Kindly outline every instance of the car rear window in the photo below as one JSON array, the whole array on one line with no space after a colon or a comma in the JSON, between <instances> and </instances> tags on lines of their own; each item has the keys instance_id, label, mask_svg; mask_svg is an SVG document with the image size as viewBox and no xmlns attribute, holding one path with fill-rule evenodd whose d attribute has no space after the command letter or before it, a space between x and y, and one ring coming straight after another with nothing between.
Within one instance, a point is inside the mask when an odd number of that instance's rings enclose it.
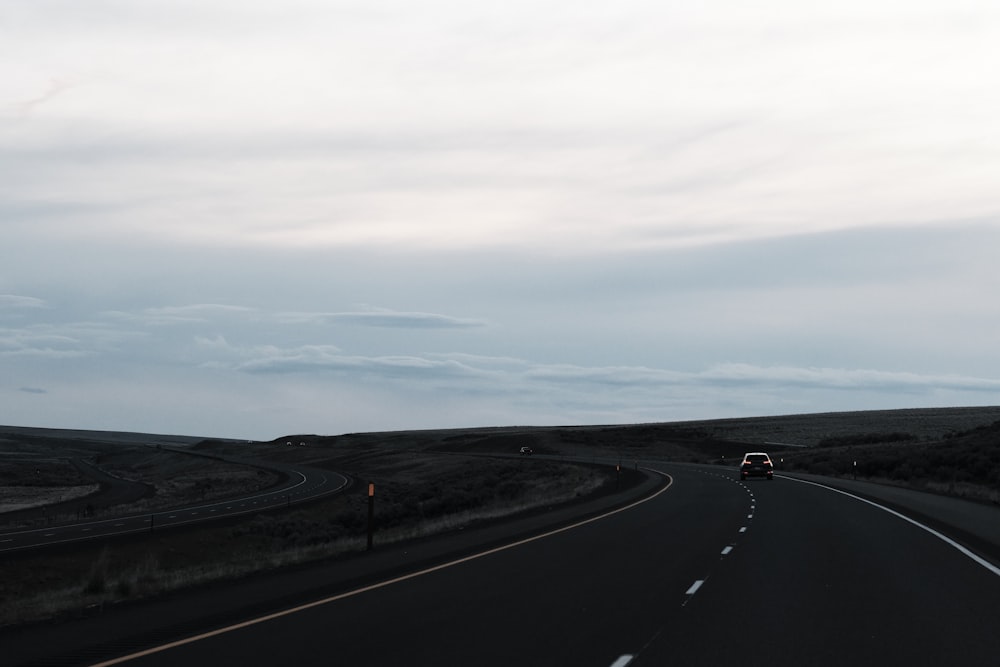
<instances>
[{"instance_id":1,"label":"car rear window","mask_svg":"<svg viewBox=\"0 0 1000 667\"><path fill-rule=\"evenodd\" d=\"M768 457L765 455L749 455L746 460L753 462L764 462L768 460Z\"/></svg>"}]
</instances>

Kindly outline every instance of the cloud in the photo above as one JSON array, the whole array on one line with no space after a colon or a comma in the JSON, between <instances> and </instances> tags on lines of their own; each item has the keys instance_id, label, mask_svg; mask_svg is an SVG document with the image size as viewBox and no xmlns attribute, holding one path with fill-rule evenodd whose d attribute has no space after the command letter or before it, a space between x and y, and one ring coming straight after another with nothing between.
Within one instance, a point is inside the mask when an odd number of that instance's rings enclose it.
<instances>
[{"instance_id":1,"label":"cloud","mask_svg":"<svg viewBox=\"0 0 1000 667\"><path fill-rule=\"evenodd\" d=\"M380 308L372 308L360 311L332 312L315 311L311 312L280 312L270 316L275 321L286 324L341 324L353 326L392 329L467 329L487 326L486 322L478 319L464 318L441 314L422 312L403 312Z\"/></svg>"},{"instance_id":2,"label":"cloud","mask_svg":"<svg viewBox=\"0 0 1000 667\"><path fill-rule=\"evenodd\" d=\"M536 365L525 373L525 379L531 382L559 384L565 386L603 387L610 388L645 388L659 386L672 386L690 383L694 375L661 369L622 366L612 367L586 367L568 364L550 365Z\"/></svg>"},{"instance_id":3,"label":"cloud","mask_svg":"<svg viewBox=\"0 0 1000 667\"><path fill-rule=\"evenodd\" d=\"M602 387L610 389L630 388L636 390L690 387L713 388L749 388L839 390L868 390L918 392L934 389L944 389L974 392L1000 392L1000 380L956 375L928 375L906 372L893 372L865 369L777 366L760 366L743 363L720 363L699 371L688 372L642 367L586 367L570 365L538 365L525 372L524 378L532 382L584 387Z\"/></svg>"},{"instance_id":4,"label":"cloud","mask_svg":"<svg viewBox=\"0 0 1000 667\"><path fill-rule=\"evenodd\" d=\"M269 321L281 324L342 324L365 327L404 329L465 329L487 326L484 321L441 314L421 312L403 312L377 308L361 311L337 312L308 311L298 312L268 312L261 309L235 305L215 304L191 304L182 306L152 307L130 312L116 311L105 313L111 318L138 322L149 325L193 324L225 321L237 317L253 317L259 321Z\"/></svg>"},{"instance_id":5,"label":"cloud","mask_svg":"<svg viewBox=\"0 0 1000 667\"><path fill-rule=\"evenodd\" d=\"M717 365L693 376L695 380L709 385L732 386L766 386L771 387L849 390L870 390L914 393L936 389L959 390L969 392L1000 392L1000 380L967 376L922 374L910 372L892 372L867 369L853 369L779 366L763 367L739 363L726 363Z\"/></svg>"},{"instance_id":6,"label":"cloud","mask_svg":"<svg viewBox=\"0 0 1000 667\"><path fill-rule=\"evenodd\" d=\"M501 395L519 392L544 394L554 389L585 394L621 393L643 395L654 401L659 392L692 389L703 391L766 389L770 391L827 390L921 393L936 390L951 390L967 392L1000 392L1000 380L957 375L940 375L858 369L780 366L760 366L744 363L719 363L695 372L639 366L591 366L538 363L510 357L494 357L465 354L386 355L372 356L345 354L338 347L313 345L293 348L262 347L239 350L238 354L250 358L231 366L234 370L256 374L331 373L349 378L412 382L444 381L452 390ZM204 341L209 345L229 347L224 340Z\"/></svg>"},{"instance_id":7,"label":"cloud","mask_svg":"<svg viewBox=\"0 0 1000 667\"><path fill-rule=\"evenodd\" d=\"M0 312L5 310L46 308L46 303L41 299L31 297L6 294L0 294Z\"/></svg>"},{"instance_id":8,"label":"cloud","mask_svg":"<svg viewBox=\"0 0 1000 667\"><path fill-rule=\"evenodd\" d=\"M127 358L138 342L148 345L149 337L145 332L124 329L112 322L94 320L70 321L58 321L60 315L65 317L66 313L54 307L44 310L45 315L57 320L53 322L35 322L19 328L12 327L0 328L0 355L5 357L44 360L57 360L100 356L106 358Z\"/></svg>"},{"instance_id":9,"label":"cloud","mask_svg":"<svg viewBox=\"0 0 1000 667\"><path fill-rule=\"evenodd\" d=\"M1000 210L996 193L1000 88L982 85L998 71L998 9L975 0L945 3L847 2L817 7L781 0L751 6L712 0L699 4L523 2L338 3L298 0L283 5L217 0L133 3L93 0L85 12L62 11L64 2L16 2L0 61L0 212L5 256L0 278L0 352L8 387L47 387L69 414L111 422L182 409L219 429L248 429L238 416L225 425L211 396L241 414L289 411L322 424L332 413L330 396L350 399L336 423L379 428L487 417L498 422L652 419L888 405L908 401L983 401L994 397L1000 317L995 307ZM50 419L49 404L14 392L25 404L0 406L15 418Z\"/></svg>"},{"instance_id":10,"label":"cloud","mask_svg":"<svg viewBox=\"0 0 1000 667\"><path fill-rule=\"evenodd\" d=\"M56 78L51 78L45 91L35 97L14 103L13 107L16 112L21 118L25 118L33 113L42 105L68 90L74 86L74 82L61 80Z\"/></svg>"},{"instance_id":11,"label":"cloud","mask_svg":"<svg viewBox=\"0 0 1000 667\"><path fill-rule=\"evenodd\" d=\"M135 313L117 312L108 314L115 317L137 321L153 326L162 325L200 323L207 322L220 317L252 314L254 309L240 306L217 304L191 304L191 305L148 308Z\"/></svg>"},{"instance_id":12,"label":"cloud","mask_svg":"<svg viewBox=\"0 0 1000 667\"><path fill-rule=\"evenodd\" d=\"M476 370L457 361L432 359L418 356L391 355L370 357L342 354L339 349L331 346L304 346L299 348L287 349L268 348L255 350L256 357L237 365L236 370L249 373L260 374L331 373L363 380L374 378L397 380L422 381L463 378L480 375Z\"/></svg>"},{"instance_id":13,"label":"cloud","mask_svg":"<svg viewBox=\"0 0 1000 667\"><path fill-rule=\"evenodd\" d=\"M473 328L485 326L484 322L479 320L460 318L440 314L411 312L397 312L385 310L333 313L324 315L331 322L373 327L415 329L456 329Z\"/></svg>"},{"instance_id":14,"label":"cloud","mask_svg":"<svg viewBox=\"0 0 1000 667\"><path fill-rule=\"evenodd\" d=\"M368 244L476 247L519 243L599 252L632 244L690 245L782 234L805 227L833 229L910 221L919 216L995 214L991 175L997 145L988 129L1000 108L1000 96L980 85L996 67L967 44L992 44L995 10L959 6L934 9L880 3L818 11L778 1L751 13L711 1L697 11L649 4L590 10L556 2L539 11L518 5L500 11L457 3L421 3L420 8L368 9L301 3L296 11L281 12L208 2L169 11L148 5L124 15L116 2L77 18L45 7L21 14L0 79L22 82L11 98L31 101L66 77L81 60L105 76L73 95L43 96L56 113L32 120L30 131L0 136L11 210L58 209L56 198L79 212L63 216L64 231L85 236L136 234L202 244L304 247ZM83 58L60 53L25 73L16 63L32 61L39 38L64 34ZM81 210L87 206L120 207L100 216Z\"/></svg>"},{"instance_id":15,"label":"cloud","mask_svg":"<svg viewBox=\"0 0 1000 667\"><path fill-rule=\"evenodd\" d=\"M49 327L40 326L23 329L0 329L0 356L57 359L64 359L85 356L92 353L77 338L58 333Z\"/></svg>"},{"instance_id":16,"label":"cloud","mask_svg":"<svg viewBox=\"0 0 1000 667\"><path fill-rule=\"evenodd\" d=\"M20 387L19 390L21 392L31 394L36 394L43 395L49 392L45 389L34 387Z\"/></svg>"}]
</instances>

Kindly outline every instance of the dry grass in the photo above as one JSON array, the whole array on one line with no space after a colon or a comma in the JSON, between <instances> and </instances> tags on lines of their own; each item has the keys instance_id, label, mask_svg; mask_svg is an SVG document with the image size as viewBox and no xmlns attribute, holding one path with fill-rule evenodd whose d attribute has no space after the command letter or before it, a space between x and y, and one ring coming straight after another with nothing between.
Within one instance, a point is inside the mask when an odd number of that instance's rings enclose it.
<instances>
[{"instance_id":1,"label":"dry grass","mask_svg":"<svg viewBox=\"0 0 1000 667\"><path fill-rule=\"evenodd\" d=\"M99 490L99 484L77 486L51 486L47 487L29 486L6 486L0 487L0 513L42 506L82 497L89 495Z\"/></svg>"},{"instance_id":2,"label":"dry grass","mask_svg":"<svg viewBox=\"0 0 1000 667\"><path fill-rule=\"evenodd\" d=\"M5 448L0 463L0 513L41 506L88 495L100 487L84 476L60 454L66 454L65 450L55 451L48 447L19 445L4 440L0 441Z\"/></svg>"},{"instance_id":3,"label":"dry grass","mask_svg":"<svg viewBox=\"0 0 1000 667\"><path fill-rule=\"evenodd\" d=\"M826 439L863 433L909 433L921 440L940 440L952 434L966 431L1000 420L1000 407L883 410L852 412L842 412L689 422L682 423L703 430L717 438L752 443L778 442L814 447Z\"/></svg>"},{"instance_id":4,"label":"dry grass","mask_svg":"<svg viewBox=\"0 0 1000 667\"><path fill-rule=\"evenodd\" d=\"M940 482L930 481L925 484L924 489L930 492L982 502L1000 505L1000 488L991 487L965 482Z\"/></svg>"},{"instance_id":5,"label":"dry grass","mask_svg":"<svg viewBox=\"0 0 1000 667\"><path fill-rule=\"evenodd\" d=\"M0 582L0 597L11 602L0 607L0 624L9 625L160 594L213 581L238 578L257 572L360 552L366 548L367 497L358 490L310 505L252 517L228 527L208 525L145 535L111 547L87 544L74 553L28 555L4 564L5 576ZM609 472L581 466L522 460L504 461L493 459L391 452L379 455L370 453L360 457L365 477L377 480L376 544L381 545L432 535L585 496L610 482ZM443 502L428 502L425 492L428 487L440 490L449 485L454 491L436 494Z\"/></svg>"},{"instance_id":6,"label":"dry grass","mask_svg":"<svg viewBox=\"0 0 1000 667\"><path fill-rule=\"evenodd\" d=\"M274 486L281 477L271 471L156 447L106 444L101 447L92 443L82 452L72 443L35 437L25 443L21 443L0 462L0 478L5 482L0 488L0 513L33 507L47 506L98 492L100 487L67 462L69 454L86 453L88 459L106 472L122 479L144 483L155 489L152 495L133 503L99 509L96 516L103 518L161 510L181 505L255 493ZM78 511L54 511L43 518L23 518L7 527L25 527L78 518Z\"/></svg>"},{"instance_id":7,"label":"dry grass","mask_svg":"<svg viewBox=\"0 0 1000 667\"><path fill-rule=\"evenodd\" d=\"M111 451L97 458L97 463L100 468L119 478L146 483L156 490L152 496L118 509L118 513L138 513L235 496L252 494L275 485L281 479L276 473L258 468L183 453L168 449L141 447L129 447L119 451Z\"/></svg>"}]
</instances>

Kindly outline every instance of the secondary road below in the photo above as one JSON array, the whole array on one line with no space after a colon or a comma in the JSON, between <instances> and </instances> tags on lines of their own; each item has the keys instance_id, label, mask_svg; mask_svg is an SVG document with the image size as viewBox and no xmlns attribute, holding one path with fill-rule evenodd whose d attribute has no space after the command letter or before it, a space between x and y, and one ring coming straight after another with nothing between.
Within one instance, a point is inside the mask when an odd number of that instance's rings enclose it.
<instances>
[{"instance_id":1,"label":"secondary road below","mask_svg":"<svg viewBox=\"0 0 1000 667\"><path fill-rule=\"evenodd\" d=\"M31 529L11 529L0 531L0 553L101 538L130 533L149 531L265 510L315 499L344 489L350 483L348 478L335 472L307 466L216 456L216 458L234 463L264 468L280 473L285 480L268 490L241 497L220 500L174 508L97 520L86 520Z\"/></svg>"}]
</instances>

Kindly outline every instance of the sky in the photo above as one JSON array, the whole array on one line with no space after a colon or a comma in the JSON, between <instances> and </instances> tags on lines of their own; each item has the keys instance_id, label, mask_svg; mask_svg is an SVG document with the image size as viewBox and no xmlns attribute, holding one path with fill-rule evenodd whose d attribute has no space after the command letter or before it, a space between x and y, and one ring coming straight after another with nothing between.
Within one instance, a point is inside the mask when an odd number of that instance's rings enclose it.
<instances>
[{"instance_id":1,"label":"sky","mask_svg":"<svg viewBox=\"0 0 1000 667\"><path fill-rule=\"evenodd\" d=\"M819 4L791 0L675 2L282 0L4 0L0 10L0 424L263 439L287 435L515 425L625 424L853 410L1000 405L1000 85L1000 5L986 0L852 0Z\"/></svg>"}]
</instances>

